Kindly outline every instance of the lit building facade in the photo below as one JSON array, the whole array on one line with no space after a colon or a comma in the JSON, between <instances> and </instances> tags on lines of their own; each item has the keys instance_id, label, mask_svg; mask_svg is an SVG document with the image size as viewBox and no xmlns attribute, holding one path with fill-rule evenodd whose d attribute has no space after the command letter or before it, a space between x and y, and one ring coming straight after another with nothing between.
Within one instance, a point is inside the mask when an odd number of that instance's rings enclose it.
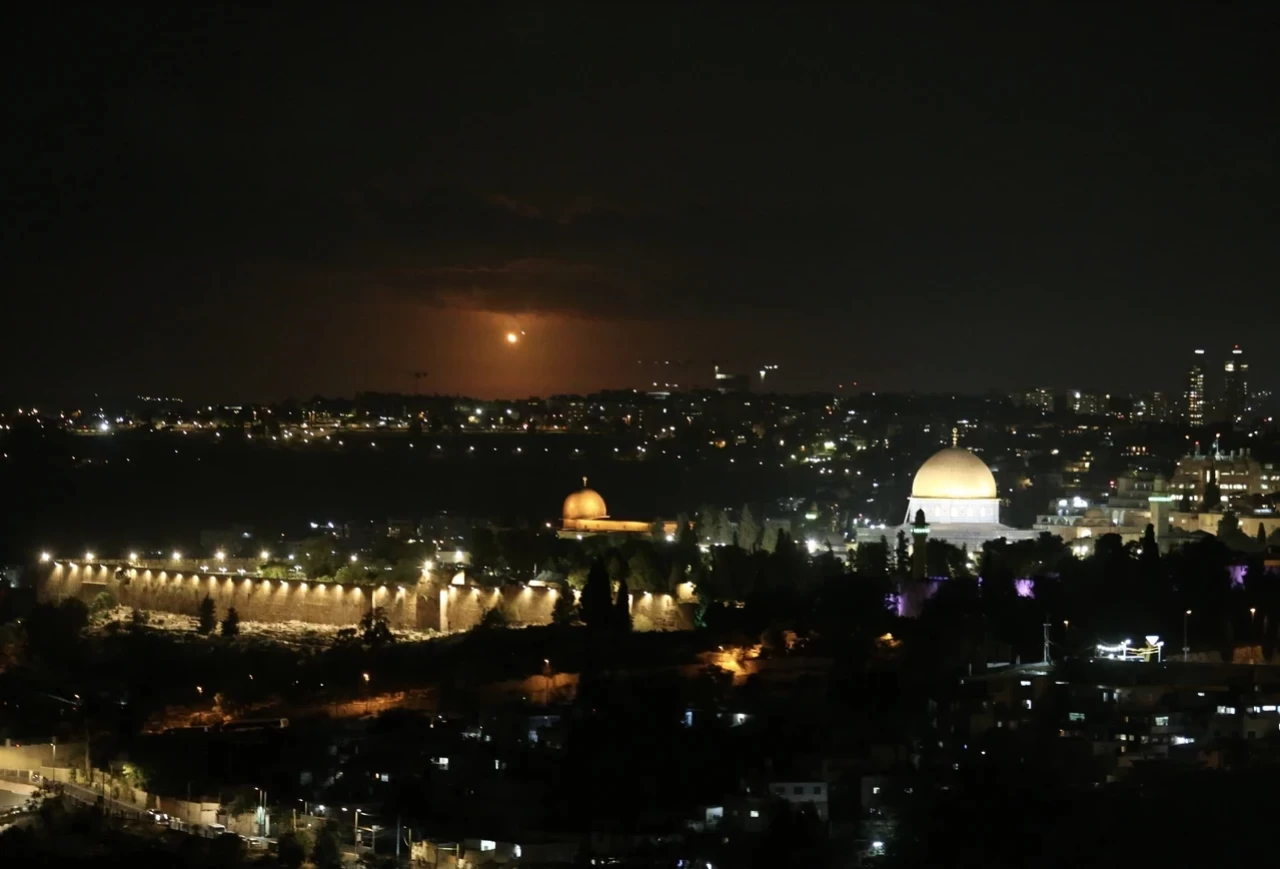
<instances>
[{"instance_id":1,"label":"lit building facade","mask_svg":"<svg viewBox=\"0 0 1280 869\"><path fill-rule=\"evenodd\" d=\"M1247 450L1233 452L1186 456L1179 460L1169 487L1171 495L1180 502L1185 496L1192 510L1198 510L1205 496L1205 488L1213 472L1221 494L1223 508L1233 508L1241 498L1253 495L1272 495L1280 485L1280 472L1273 463L1263 463L1252 457Z\"/></svg>"},{"instance_id":2,"label":"lit building facade","mask_svg":"<svg viewBox=\"0 0 1280 869\"><path fill-rule=\"evenodd\" d=\"M1226 422L1234 424L1241 421L1248 410L1248 376L1249 366L1240 347L1236 345L1224 363L1223 376L1223 392L1221 402L1222 417Z\"/></svg>"},{"instance_id":3,"label":"lit building facade","mask_svg":"<svg viewBox=\"0 0 1280 869\"><path fill-rule=\"evenodd\" d=\"M1205 377L1204 350L1197 348L1195 359L1187 371L1186 390L1184 395L1185 405L1185 417L1188 425L1195 427L1202 426L1205 421Z\"/></svg>"}]
</instances>

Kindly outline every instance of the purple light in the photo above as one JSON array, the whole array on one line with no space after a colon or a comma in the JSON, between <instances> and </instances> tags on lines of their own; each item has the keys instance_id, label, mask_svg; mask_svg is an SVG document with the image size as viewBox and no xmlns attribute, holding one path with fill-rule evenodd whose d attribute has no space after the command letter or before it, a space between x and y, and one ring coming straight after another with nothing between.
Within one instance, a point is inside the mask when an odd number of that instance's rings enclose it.
<instances>
[{"instance_id":1,"label":"purple light","mask_svg":"<svg viewBox=\"0 0 1280 869\"><path fill-rule=\"evenodd\" d=\"M1025 598L1034 598L1034 580L1027 578L1020 578L1015 580L1015 588L1018 597Z\"/></svg>"},{"instance_id":2,"label":"purple light","mask_svg":"<svg viewBox=\"0 0 1280 869\"><path fill-rule=\"evenodd\" d=\"M904 595L891 593L886 595L886 608L894 612L900 617L905 616L906 604L906 600Z\"/></svg>"},{"instance_id":3,"label":"purple light","mask_svg":"<svg viewBox=\"0 0 1280 869\"><path fill-rule=\"evenodd\" d=\"M1228 570L1232 587L1243 587L1245 574L1247 569L1247 565L1229 565Z\"/></svg>"}]
</instances>

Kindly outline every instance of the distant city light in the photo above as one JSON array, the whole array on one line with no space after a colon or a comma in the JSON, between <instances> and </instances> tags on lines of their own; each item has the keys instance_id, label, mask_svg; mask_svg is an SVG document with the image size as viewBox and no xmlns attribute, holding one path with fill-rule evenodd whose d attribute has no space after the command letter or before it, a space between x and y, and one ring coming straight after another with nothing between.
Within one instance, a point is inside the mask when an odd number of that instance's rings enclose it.
<instances>
[{"instance_id":1,"label":"distant city light","mask_svg":"<svg viewBox=\"0 0 1280 869\"><path fill-rule=\"evenodd\" d=\"M132 551L129 555L130 562L136 562L138 559L138 553Z\"/></svg>"},{"instance_id":2,"label":"distant city light","mask_svg":"<svg viewBox=\"0 0 1280 869\"><path fill-rule=\"evenodd\" d=\"M39 558L40 562L45 563L49 562L51 558L50 552L41 552Z\"/></svg>"},{"instance_id":3,"label":"distant city light","mask_svg":"<svg viewBox=\"0 0 1280 869\"><path fill-rule=\"evenodd\" d=\"M95 560L95 556L93 552L89 551L85 553L85 561L91 561Z\"/></svg>"}]
</instances>

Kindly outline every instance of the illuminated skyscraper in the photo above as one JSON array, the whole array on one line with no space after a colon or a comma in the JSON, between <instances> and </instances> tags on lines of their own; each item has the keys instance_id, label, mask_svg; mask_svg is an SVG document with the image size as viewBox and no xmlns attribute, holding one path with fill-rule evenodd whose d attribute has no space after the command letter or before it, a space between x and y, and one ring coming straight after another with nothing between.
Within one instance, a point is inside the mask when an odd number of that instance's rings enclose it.
<instances>
[{"instance_id":1,"label":"illuminated skyscraper","mask_svg":"<svg viewBox=\"0 0 1280 869\"><path fill-rule=\"evenodd\" d=\"M1195 358L1187 373L1187 384L1185 394L1185 410L1186 420L1189 425L1195 427L1202 426L1205 421L1205 382L1204 349L1196 349Z\"/></svg>"},{"instance_id":2,"label":"illuminated skyscraper","mask_svg":"<svg viewBox=\"0 0 1280 869\"><path fill-rule=\"evenodd\" d=\"M1236 344L1224 364L1224 371L1222 400L1223 418L1230 423L1234 423L1244 414L1248 406L1248 365L1243 356L1243 350Z\"/></svg>"}]
</instances>

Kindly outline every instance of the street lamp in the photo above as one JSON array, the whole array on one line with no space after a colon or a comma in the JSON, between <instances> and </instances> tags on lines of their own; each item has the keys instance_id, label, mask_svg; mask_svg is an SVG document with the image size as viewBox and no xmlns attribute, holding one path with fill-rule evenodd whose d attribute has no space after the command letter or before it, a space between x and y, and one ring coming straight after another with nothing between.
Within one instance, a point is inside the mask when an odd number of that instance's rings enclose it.
<instances>
[{"instance_id":1,"label":"street lamp","mask_svg":"<svg viewBox=\"0 0 1280 869\"><path fill-rule=\"evenodd\" d=\"M1184 641L1182 649L1184 654L1184 663L1189 660L1188 629L1188 623L1189 617L1192 613L1192 609L1187 609L1184 614Z\"/></svg>"}]
</instances>

